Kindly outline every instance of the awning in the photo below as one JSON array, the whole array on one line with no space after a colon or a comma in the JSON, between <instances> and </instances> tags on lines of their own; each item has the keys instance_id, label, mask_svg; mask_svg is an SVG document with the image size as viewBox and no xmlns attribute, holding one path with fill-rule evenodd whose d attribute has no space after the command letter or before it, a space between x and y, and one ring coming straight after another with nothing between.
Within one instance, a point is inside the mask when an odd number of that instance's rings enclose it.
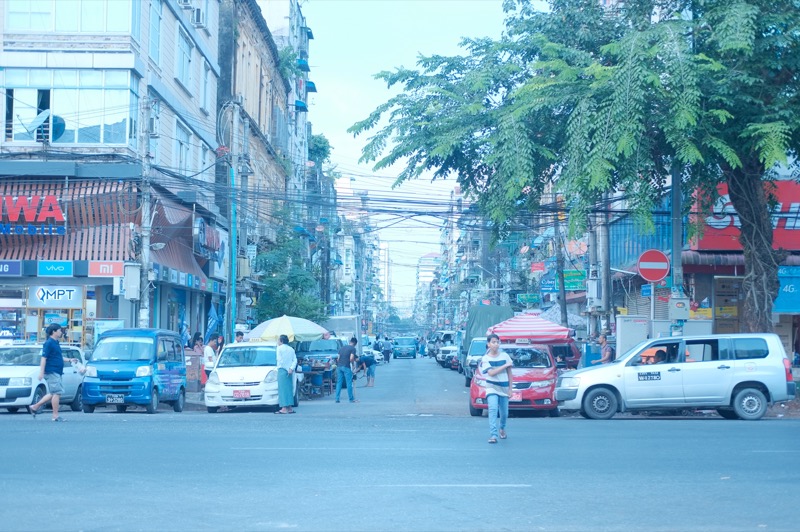
<instances>
[{"instance_id":1,"label":"awning","mask_svg":"<svg viewBox=\"0 0 800 532\"><path fill-rule=\"evenodd\" d=\"M207 277L195 259L191 248L187 249L183 242L173 240L168 241L163 249L155 250L151 250L151 261L160 265L165 266L178 271L193 275L202 279L206 279Z\"/></svg>"},{"instance_id":2,"label":"awning","mask_svg":"<svg viewBox=\"0 0 800 532\"><path fill-rule=\"evenodd\" d=\"M301 71L305 72L309 72L310 68L307 60L303 59L297 59L297 66Z\"/></svg>"},{"instance_id":3,"label":"awning","mask_svg":"<svg viewBox=\"0 0 800 532\"><path fill-rule=\"evenodd\" d=\"M307 112L308 108L306 103L300 100L296 100L295 103L295 110L299 112Z\"/></svg>"},{"instance_id":4,"label":"awning","mask_svg":"<svg viewBox=\"0 0 800 532\"><path fill-rule=\"evenodd\" d=\"M527 314L523 314L504 321L489 328L487 333L493 333L498 335L502 341L509 341L526 338L536 342L551 342L570 338L572 334L572 330L554 323L542 318L537 315Z\"/></svg>"},{"instance_id":5,"label":"awning","mask_svg":"<svg viewBox=\"0 0 800 532\"><path fill-rule=\"evenodd\" d=\"M316 93L317 89L315 83L312 81L306 81L306 91L309 93L313 92Z\"/></svg>"}]
</instances>

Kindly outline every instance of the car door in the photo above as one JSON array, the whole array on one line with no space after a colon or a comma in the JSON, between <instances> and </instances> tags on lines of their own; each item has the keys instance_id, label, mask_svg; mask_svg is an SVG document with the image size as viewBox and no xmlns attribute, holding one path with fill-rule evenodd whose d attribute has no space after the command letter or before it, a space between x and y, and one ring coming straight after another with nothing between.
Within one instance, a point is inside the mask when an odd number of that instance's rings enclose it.
<instances>
[{"instance_id":1,"label":"car door","mask_svg":"<svg viewBox=\"0 0 800 532\"><path fill-rule=\"evenodd\" d=\"M682 371L685 403L696 405L715 405L725 402L730 389L734 373L734 362L728 359L727 339L708 338L687 340L682 354L683 358L680 365Z\"/></svg>"},{"instance_id":2,"label":"car door","mask_svg":"<svg viewBox=\"0 0 800 532\"><path fill-rule=\"evenodd\" d=\"M154 383L158 388L160 397L170 398L174 394L171 381L168 365L169 352L167 338L158 336L156 345L157 353L154 375Z\"/></svg>"},{"instance_id":3,"label":"car door","mask_svg":"<svg viewBox=\"0 0 800 532\"><path fill-rule=\"evenodd\" d=\"M680 406L684 404L683 375L679 366L675 361L680 350L681 340L666 340L654 344L650 344L641 352L629 359L622 370L624 375L624 399L627 406L637 408L672 406ZM648 357L641 356L659 350L663 350L668 354L666 362L659 364L643 364L642 360Z\"/></svg>"},{"instance_id":4,"label":"car door","mask_svg":"<svg viewBox=\"0 0 800 532\"><path fill-rule=\"evenodd\" d=\"M70 363L65 362L63 371L62 382L64 390L62 397L63 402L70 402L75 396L83 376L79 373L78 368ZM82 358L80 352L76 349L68 347L62 347L62 353L63 357L69 359L75 358L82 362Z\"/></svg>"}]
</instances>

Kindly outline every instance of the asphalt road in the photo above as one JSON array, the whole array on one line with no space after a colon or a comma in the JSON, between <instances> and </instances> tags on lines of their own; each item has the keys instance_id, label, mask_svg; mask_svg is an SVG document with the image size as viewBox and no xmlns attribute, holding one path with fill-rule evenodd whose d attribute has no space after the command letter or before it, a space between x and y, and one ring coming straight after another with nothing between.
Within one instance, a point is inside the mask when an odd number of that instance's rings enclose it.
<instances>
[{"instance_id":1,"label":"asphalt road","mask_svg":"<svg viewBox=\"0 0 800 532\"><path fill-rule=\"evenodd\" d=\"M488 445L488 419L469 417L463 377L426 359L398 360L378 368L375 388L357 388L358 404L334 403L331 397L302 402L296 415L280 416L264 411L234 411L212 415L197 409L175 414L165 406L154 416L141 411L81 413L65 412L66 424L22 414L0 413L0 530L340 530L344 531L391 530L642 530L677 531L796 530L800 420L771 418L755 422L729 421L717 417L665 418L622 416L603 423L575 417L513 417L508 424L509 439Z\"/></svg>"}]
</instances>

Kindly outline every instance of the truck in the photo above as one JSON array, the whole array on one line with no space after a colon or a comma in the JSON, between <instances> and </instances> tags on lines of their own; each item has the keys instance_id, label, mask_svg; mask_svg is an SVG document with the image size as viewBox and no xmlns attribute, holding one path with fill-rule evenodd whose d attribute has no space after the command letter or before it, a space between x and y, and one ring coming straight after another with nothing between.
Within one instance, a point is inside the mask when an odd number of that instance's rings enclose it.
<instances>
[{"instance_id":1,"label":"truck","mask_svg":"<svg viewBox=\"0 0 800 532\"><path fill-rule=\"evenodd\" d=\"M468 310L468 314L466 326L460 347L459 356L459 371L462 372L467 368L466 359L471 343L474 338L482 337L485 339L488 328L514 316L514 312L512 308L508 306L490 305L475 305Z\"/></svg>"},{"instance_id":2,"label":"truck","mask_svg":"<svg viewBox=\"0 0 800 532\"><path fill-rule=\"evenodd\" d=\"M360 317L356 315L345 315L341 316L331 316L321 325L333 335L341 339L346 346L350 339L354 337L359 340L356 347L358 355L361 356L363 348L362 341L362 335L360 323Z\"/></svg>"}]
</instances>

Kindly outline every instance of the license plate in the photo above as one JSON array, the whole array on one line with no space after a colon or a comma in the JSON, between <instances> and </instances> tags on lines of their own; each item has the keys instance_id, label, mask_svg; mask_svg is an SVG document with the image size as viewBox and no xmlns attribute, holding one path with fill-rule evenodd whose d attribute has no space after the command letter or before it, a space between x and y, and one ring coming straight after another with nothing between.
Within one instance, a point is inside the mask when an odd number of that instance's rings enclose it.
<instances>
[{"instance_id":1,"label":"license plate","mask_svg":"<svg viewBox=\"0 0 800 532\"><path fill-rule=\"evenodd\" d=\"M233 398L250 398L250 390L234 390L233 393Z\"/></svg>"},{"instance_id":2,"label":"license plate","mask_svg":"<svg viewBox=\"0 0 800 532\"><path fill-rule=\"evenodd\" d=\"M106 397L106 403L111 404L124 404L124 395L122 394L107 394Z\"/></svg>"},{"instance_id":3,"label":"license plate","mask_svg":"<svg viewBox=\"0 0 800 532\"><path fill-rule=\"evenodd\" d=\"M521 392L514 392L511 397L510 400L512 402L521 402L522 400L522 396Z\"/></svg>"}]
</instances>

